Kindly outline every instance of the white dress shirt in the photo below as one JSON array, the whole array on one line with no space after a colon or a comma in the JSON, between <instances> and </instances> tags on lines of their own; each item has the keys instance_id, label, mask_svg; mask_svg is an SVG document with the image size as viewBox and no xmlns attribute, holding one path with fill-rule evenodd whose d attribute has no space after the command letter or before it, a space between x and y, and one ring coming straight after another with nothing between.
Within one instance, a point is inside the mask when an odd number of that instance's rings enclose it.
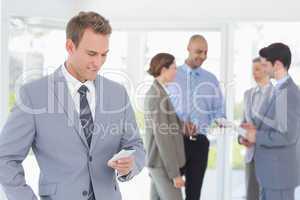
<instances>
[{"instance_id":1,"label":"white dress shirt","mask_svg":"<svg viewBox=\"0 0 300 200\"><path fill-rule=\"evenodd\" d=\"M80 113L80 95L78 91L79 88L83 85L84 85L88 88L87 97L88 102L90 107L93 119L94 121L95 119L95 105L96 99L95 86L94 82L89 80L83 83L82 83L72 76L67 70L64 64L62 67L62 72L66 80L69 92L74 102L76 111L79 113ZM118 180L122 182L126 181L129 176L130 176L131 172L130 170L129 174L122 176L121 175L117 173Z\"/></svg>"},{"instance_id":2,"label":"white dress shirt","mask_svg":"<svg viewBox=\"0 0 300 200\"><path fill-rule=\"evenodd\" d=\"M94 82L89 80L83 83L82 83L72 76L67 70L65 65L62 65L62 72L66 80L68 88L69 93L71 96L73 100L75 107L75 108L79 115L80 111L80 95L78 91L79 88L83 85L84 85L88 88L87 97L87 98L92 115L94 121L95 119L95 107L96 97L95 90L95 86Z\"/></svg>"}]
</instances>

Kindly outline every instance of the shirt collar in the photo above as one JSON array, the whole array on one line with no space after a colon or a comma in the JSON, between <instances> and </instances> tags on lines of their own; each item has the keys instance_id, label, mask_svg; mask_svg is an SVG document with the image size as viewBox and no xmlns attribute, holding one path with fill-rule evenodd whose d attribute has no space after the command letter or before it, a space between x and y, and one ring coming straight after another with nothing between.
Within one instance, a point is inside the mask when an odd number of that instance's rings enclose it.
<instances>
[{"instance_id":1,"label":"shirt collar","mask_svg":"<svg viewBox=\"0 0 300 200\"><path fill-rule=\"evenodd\" d=\"M262 92L264 94L272 85L272 84L270 81L267 85L263 86L261 86L257 85L255 89L255 92Z\"/></svg>"},{"instance_id":2,"label":"shirt collar","mask_svg":"<svg viewBox=\"0 0 300 200\"><path fill-rule=\"evenodd\" d=\"M94 82L89 80L83 83L82 83L72 76L67 70L65 64L63 64L62 67L62 72L69 86L71 86L71 91L70 91L72 96L76 94L77 93L79 88L83 85L85 85L88 89L88 91L92 91L94 86Z\"/></svg>"},{"instance_id":3,"label":"shirt collar","mask_svg":"<svg viewBox=\"0 0 300 200\"><path fill-rule=\"evenodd\" d=\"M194 69L193 69L186 63L184 63L183 68L188 74L191 74L200 75L200 73L201 73L203 69L199 66L198 68Z\"/></svg>"},{"instance_id":4,"label":"shirt collar","mask_svg":"<svg viewBox=\"0 0 300 200\"><path fill-rule=\"evenodd\" d=\"M286 76L281 79L276 81L275 88L278 89L288 80L290 76L287 74Z\"/></svg>"}]
</instances>

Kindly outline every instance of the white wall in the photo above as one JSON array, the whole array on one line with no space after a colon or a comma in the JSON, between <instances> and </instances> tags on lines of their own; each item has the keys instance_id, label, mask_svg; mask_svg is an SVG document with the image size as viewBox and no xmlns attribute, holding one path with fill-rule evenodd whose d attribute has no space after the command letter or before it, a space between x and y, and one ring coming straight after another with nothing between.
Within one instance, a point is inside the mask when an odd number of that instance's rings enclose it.
<instances>
[{"instance_id":1,"label":"white wall","mask_svg":"<svg viewBox=\"0 0 300 200\"><path fill-rule=\"evenodd\" d=\"M9 85L8 78L8 68L5 66L8 66L7 63L8 58L7 53L7 47L8 49L7 42L8 35L7 28L7 16L5 10L5 3L2 1L0 1L0 52L0 95L1 93L0 101L0 130L5 119L6 119L8 108L8 83Z\"/></svg>"},{"instance_id":2,"label":"white wall","mask_svg":"<svg viewBox=\"0 0 300 200\"><path fill-rule=\"evenodd\" d=\"M108 18L114 21L121 21L125 22L132 21L180 21L184 22L189 21L199 21L203 22L220 21L245 20L253 20L296 21L300 21L300 14L299 9L300 5L300 1L294 0L283 1L275 0L224 0L173 0L132 0L128 1L112 0L53 0L49 1L31 0L22 1L16 0L4 0L7 4L7 10L10 15L21 16L66 20L75 13L80 10L94 10L100 12Z\"/></svg>"},{"instance_id":3,"label":"white wall","mask_svg":"<svg viewBox=\"0 0 300 200\"><path fill-rule=\"evenodd\" d=\"M3 0L1 1L5 1L7 5L5 9L6 9L8 14L14 16L33 17L51 19L65 20L66 19L73 15L74 5L75 7L74 1L70 0L42 0L44 1L36 0L28 0L24 1L14 0Z\"/></svg>"},{"instance_id":4,"label":"white wall","mask_svg":"<svg viewBox=\"0 0 300 200\"><path fill-rule=\"evenodd\" d=\"M271 0L222 0L161 0L133 0L127 1L113 0L105 1L93 0L85 1L84 6L82 7L83 1L78 0L76 6L90 10L96 10L114 20L120 21L125 21L129 20L134 21L155 21L159 20L172 21L182 21L191 20L195 21L199 20L204 21L220 21L243 20L300 20L300 11L299 13L300 2L296 0L287 1Z\"/></svg>"}]
</instances>

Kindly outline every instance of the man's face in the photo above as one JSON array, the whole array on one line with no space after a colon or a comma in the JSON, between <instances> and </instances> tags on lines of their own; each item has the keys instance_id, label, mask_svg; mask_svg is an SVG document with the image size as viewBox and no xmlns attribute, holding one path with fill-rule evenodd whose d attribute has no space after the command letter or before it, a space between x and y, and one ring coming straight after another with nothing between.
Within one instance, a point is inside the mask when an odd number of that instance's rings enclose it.
<instances>
[{"instance_id":1,"label":"man's face","mask_svg":"<svg viewBox=\"0 0 300 200\"><path fill-rule=\"evenodd\" d=\"M189 66L195 68L196 68L202 65L205 60L206 60L207 56L208 46L206 41L202 39L198 39L191 42L188 47L189 56L189 60L193 66Z\"/></svg>"},{"instance_id":2,"label":"man's face","mask_svg":"<svg viewBox=\"0 0 300 200\"><path fill-rule=\"evenodd\" d=\"M261 58L261 63L262 67L270 78L274 78L274 73L275 69L271 62L265 59L266 58Z\"/></svg>"},{"instance_id":3,"label":"man's face","mask_svg":"<svg viewBox=\"0 0 300 200\"><path fill-rule=\"evenodd\" d=\"M70 60L72 74L80 81L83 82L87 80L95 80L98 72L104 63L106 59L109 48L109 35L104 35L95 33L90 29L86 29L80 42L77 48L76 48L74 43L69 38L67 41L66 47L69 54L69 62Z\"/></svg>"},{"instance_id":4,"label":"man's face","mask_svg":"<svg viewBox=\"0 0 300 200\"><path fill-rule=\"evenodd\" d=\"M252 69L253 77L256 82L260 82L260 81L268 76L268 75L264 67L263 67L261 62L254 62L253 65Z\"/></svg>"}]
</instances>

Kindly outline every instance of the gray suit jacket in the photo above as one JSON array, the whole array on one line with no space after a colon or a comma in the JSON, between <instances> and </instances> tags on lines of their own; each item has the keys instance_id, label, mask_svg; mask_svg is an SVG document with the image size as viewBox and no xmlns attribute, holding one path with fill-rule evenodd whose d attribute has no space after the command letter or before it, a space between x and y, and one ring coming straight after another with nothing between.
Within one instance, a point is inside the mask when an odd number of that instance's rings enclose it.
<instances>
[{"instance_id":1,"label":"gray suit jacket","mask_svg":"<svg viewBox=\"0 0 300 200\"><path fill-rule=\"evenodd\" d=\"M116 178L115 170L107 166L107 161L116 153L122 149L127 148L135 148L135 165L133 171L124 180L128 180L139 173L144 165L145 154L142 141L140 138L134 115L126 90L120 85L98 75L95 81L96 95L96 110L94 123L95 127L90 149L89 148L80 123L79 115L74 106L74 102L69 94L64 76L59 68L55 73L33 82L24 85L20 90L20 100L13 109L0 135L0 181L9 200L30 200L37 199L31 188L26 184L22 164L31 147L35 155L40 169L39 194L43 200L76 200L88 198L84 195L89 188L91 178L97 200L105 199L120 200L121 196Z\"/></svg>"},{"instance_id":2,"label":"gray suit jacket","mask_svg":"<svg viewBox=\"0 0 300 200\"><path fill-rule=\"evenodd\" d=\"M162 86L155 80L153 84L149 90L146 94L145 101L145 143L147 155L147 166L153 168L164 168L170 180L180 175L180 170L185 164L185 157L183 137L182 131L182 127L166 92Z\"/></svg>"},{"instance_id":3,"label":"gray suit jacket","mask_svg":"<svg viewBox=\"0 0 300 200\"><path fill-rule=\"evenodd\" d=\"M265 102L261 108L259 116L255 118L254 123L257 129L256 150L255 154L256 174L261 187L272 189L284 189L296 187L299 183L299 158L300 154L296 151L299 146L300 124L300 94L298 88L290 77L279 89L274 90L274 92L269 103Z\"/></svg>"},{"instance_id":4,"label":"gray suit jacket","mask_svg":"<svg viewBox=\"0 0 300 200\"><path fill-rule=\"evenodd\" d=\"M258 87L257 86L247 90L244 94L244 104L243 123L248 122L253 123L252 118L254 117L252 112L251 110L253 106L254 95ZM252 161L254 156L255 148L254 146L251 147L246 149L245 160L246 163L248 163ZM268 85L264 94L266 99L270 100L270 97L273 91L273 86L270 82L270 85Z\"/></svg>"}]
</instances>

